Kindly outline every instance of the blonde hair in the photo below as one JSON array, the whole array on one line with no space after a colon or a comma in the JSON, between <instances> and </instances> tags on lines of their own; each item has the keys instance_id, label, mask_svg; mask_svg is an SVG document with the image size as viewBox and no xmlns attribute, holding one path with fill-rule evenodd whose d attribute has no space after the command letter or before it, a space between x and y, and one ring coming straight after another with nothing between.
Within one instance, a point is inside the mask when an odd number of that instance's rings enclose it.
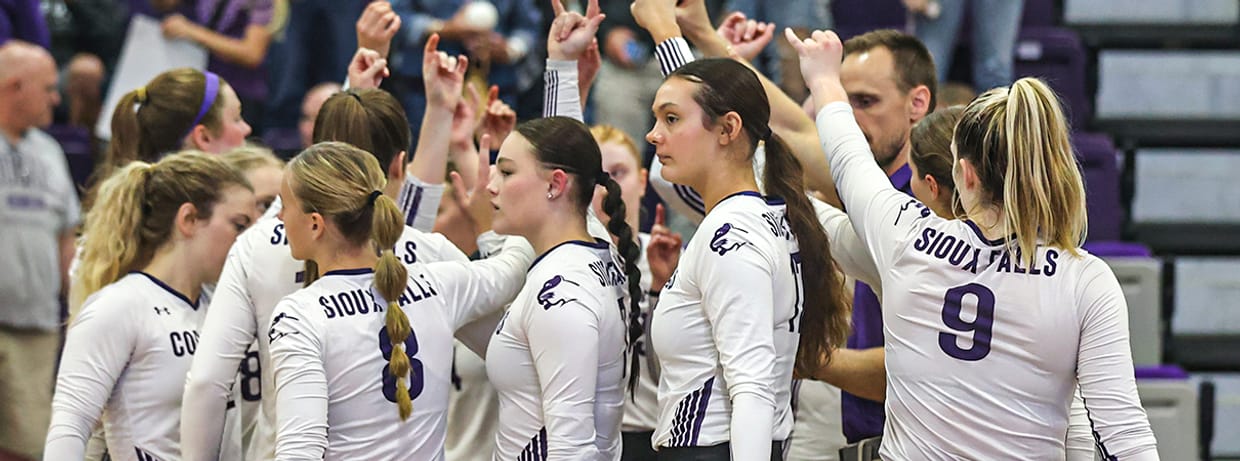
<instances>
[{"instance_id":1,"label":"blonde hair","mask_svg":"<svg viewBox=\"0 0 1240 461\"><path fill-rule=\"evenodd\" d=\"M392 346L388 369L396 380L396 396L401 420L407 419L413 410L405 377L410 373L411 364L404 350L405 341L411 333L410 321L397 302L407 285L407 270L395 256L394 248L404 229L404 217L394 200L380 193L386 183L386 176L375 156L351 145L339 142L327 142L311 145L288 164L289 184L293 193L301 202L304 212L317 212L335 224L348 243L358 246L371 245L380 252L374 268L374 286L387 302L385 324ZM318 277L317 269L307 264L307 285Z\"/></svg>"},{"instance_id":2,"label":"blonde hair","mask_svg":"<svg viewBox=\"0 0 1240 461\"><path fill-rule=\"evenodd\" d=\"M618 128L612 125L601 124L590 127L589 131L596 141L599 146L608 143L614 143L620 145L630 152L640 169L643 163L642 154L638 148L632 137Z\"/></svg>"},{"instance_id":3,"label":"blonde hair","mask_svg":"<svg viewBox=\"0 0 1240 461\"><path fill-rule=\"evenodd\" d=\"M260 168L267 167L284 168L284 161L275 156L270 149L263 147L251 145L246 145L231 150L219 156L220 159L242 172L249 172Z\"/></svg>"},{"instance_id":4,"label":"blonde hair","mask_svg":"<svg viewBox=\"0 0 1240 461\"><path fill-rule=\"evenodd\" d=\"M129 272L140 268L150 261L156 250L171 237L177 213L182 205L188 203L194 205L198 219L209 219L222 192L231 185L252 189L242 173L215 157L197 151L187 151L168 156L153 165L138 160L123 166L100 184L96 205L86 215L82 238L78 239L82 251L75 281L81 288L69 304L80 307L85 298Z\"/></svg>"},{"instance_id":5,"label":"blonde hair","mask_svg":"<svg viewBox=\"0 0 1240 461\"><path fill-rule=\"evenodd\" d=\"M1066 250L1075 255L1086 234L1087 220L1083 182L1070 141L1070 132L1058 97L1042 80L1022 77L1009 88L996 88L985 93L965 108L954 135L958 157L969 160L976 169L981 184L983 201L1002 206L1004 213L1003 234L1016 236L1017 250L1032 264L1039 239L1050 246Z\"/></svg>"}]
</instances>

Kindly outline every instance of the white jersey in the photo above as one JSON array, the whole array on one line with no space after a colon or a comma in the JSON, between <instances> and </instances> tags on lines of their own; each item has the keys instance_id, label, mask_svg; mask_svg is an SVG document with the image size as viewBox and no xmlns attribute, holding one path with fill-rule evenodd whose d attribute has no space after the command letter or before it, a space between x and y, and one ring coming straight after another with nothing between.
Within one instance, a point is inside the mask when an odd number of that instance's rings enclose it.
<instances>
[{"instance_id":1,"label":"white jersey","mask_svg":"<svg viewBox=\"0 0 1240 461\"><path fill-rule=\"evenodd\" d=\"M500 397L500 411L494 460L535 459L620 459L620 422L623 414L627 297L627 280L621 262L604 239L593 242L569 241L554 247L536 260L528 273L525 284L492 337L487 354L487 374Z\"/></svg>"},{"instance_id":2,"label":"white jersey","mask_svg":"<svg viewBox=\"0 0 1240 461\"><path fill-rule=\"evenodd\" d=\"M445 460L450 461L490 461L493 455L498 416L498 396L487 378L485 361L467 347L459 342L454 349L454 359L452 369L452 387L447 414L447 437L445 447Z\"/></svg>"},{"instance_id":3,"label":"white jersey","mask_svg":"<svg viewBox=\"0 0 1240 461\"><path fill-rule=\"evenodd\" d=\"M755 192L740 192L721 200L705 218L683 254L676 272L662 292L651 326L652 343L660 364L659 403L660 413L654 441L656 447L708 446L730 441L732 420L749 421L752 415L734 414L733 405L740 397L755 398L773 410L768 428L752 422L755 430L769 430L772 437L762 442L768 451L770 442L787 439L792 427L791 396L792 372L799 341L799 321L803 298L797 240L787 226L784 202L777 200L768 201ZM733 442L733 450L747 450Z\"/></svg>"},{"instance_id":4,"label":"white jersey","mask_svg":"<svg viewBox=\"0 0 1240 461\"><path fill-rule=\"evenodd\" d=\"M373 287L374 275L371 269L331 271L308 287L285 298L275 308L268 332L276 391L278 429L276 455L277 460L328 459L440 460L443 454L455 332L464 325L498 310L514 297L520 285L520 277L531 261L533 253L517 245L492 258L476 262L444 262L409 266L408 286L397 302L410 320L412 332L403 345L412 367L406 381L414 412L403 423L398 416L396 378L386 367L393 352L385 323L386 303Z\"/></svg>"},{"instance_id":5,"label":"white jersey","mask_svg":"<svg viewBox=\"0 0 1240 461\"><path fill-rule=\"evenodd\" d=\"M229 253L202 329L204 336L198 360L194 361L189 381L185 389L185 403L182 418L187 423L183 439L184 456L188 460L217 460L224 427L226 405L240 365L246 360L241 385L251 392L247 397L261 399L260 420L255 426L251 446L247 447L248 459L270 460L274 457L275 402L261 397L273 393L270 365L269 341L265 333L273 309L279 300L303 287L304 263L292 259L282 221L272 216L261 220L239 236ZM395 249L397 257L406 264L434 261L468 261L467 257L442 235L421 232L407 226ZM253 364L247 358L247 350L256 338L258 345L258 374L253 373Z\"/></svg>"},{"instance_id":6,"label":"white jersey","mask_svg":"<svg viewBox=\"0 0 1240 461\"><path fill-rule=\"evenodd\" d=\"M644 334L632 347L632 353L637 354L639 367L639 378L633 395L626 395L624 401L625 408L622 428L623 432L646 432L653 431L657 424L658 412L658 402L657 398L658 382L647 360L649 338ZM642 296L639 302L640 320L644 331L648 331L647 327L651 313L651 304L647 292L651 290L652 278L646 252L650 239L650 234L638 233L640 256L637 262L637 268L641 273L640 284Z\"/></svg>"},{"instance_id":7,"label":"white jersey","mask_svg":"<svg viewBox=\"0 0 1240 461\"><path fill-rule=\"evenodd\" d=\"M1154 438L1137 395L1128 338L1126 303L1117 280L1103 261L1078 249L1080 257L1058 248L1039 247L1032 264L1008 251L1007 241L986 239L972 222L940 219L915 200L895 190L875 163L846 102L830 104L819 113L817 123L836 183L858 233L866 243L881 274L885 308L883 314L888 381L886 407L888 415L881 455L887 459L1064 459L1069 405L1077 380L1102 454L1120 459L1158 459Z\"/></svg>"},{"instance_id":8,"label":"white jersey","mask_svg":"<svg viewBox=\"0 0 1240 461\"><path fill-rule=\"evenodd\" d=\"M69 330L57 380L52 419L44 455L47 460L83 459L87 441L102 414L108 450L115 461L180 460L179 437L180 413L185 377L198 344L200 325L204 315L200 306L153 277L143 273L130 273L91 296Z\"/></svg>"}]
</instances>

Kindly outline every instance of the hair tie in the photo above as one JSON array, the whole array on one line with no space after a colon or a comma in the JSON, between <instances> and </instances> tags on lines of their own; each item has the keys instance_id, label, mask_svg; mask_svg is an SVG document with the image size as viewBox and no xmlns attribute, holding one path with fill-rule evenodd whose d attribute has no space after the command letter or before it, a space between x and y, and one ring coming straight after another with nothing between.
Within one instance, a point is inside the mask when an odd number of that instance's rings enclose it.
<instances>
[{"instance_id":1,"label":"hair tie","mask_svg":"<svg viewBox=\"0 0 1240 461\"><path fill-rule=\"evenodd\" d=\"M136 101L139 105L144 104L147 100L147 92L145 86L141 86L135 90L136 96Z\"/></svg>"},{"instance_id":2,"label":"hair tie","mask_svg":"<svg viewBox=\"0 0 1240 461\"><path fill-rule=\"evenodd\" d=\"M604 170L599 170L595 175L596 185L604 185L607 181L611 179L610 175Z\"/></svg>"},{"instance_id":3,"label":"hair tie","mask_svg":"<svg viewBox=\"0 0 1240 461\"><path fill-rule=\"evenodd\" d=\"M772 135L772 131L768 124L768 126L764 128L764 131L761 136L760 140L764 142L769 141Z\"/></svg>"},{"instance_id":4,"label":"hair tie","mask_svg":"<svg viewBox=\"0 0 1240 461\"><path fill-rule=\"evenodd\" d=\"M362 100L357 92L351 89L347 91L346 92L346 93L353 97L358 103L362 103Z\"/></svg>"},{"instance_id":5,"label":"hair tie","mask_svg":"<svg viewBox=\"0 0 1240 461\"><path fill-rule=\"evenodd\" d=\"M369 194L368 199L367 206L373 207L377 200L382 194L382 192L378 190L374 190Z\"/></svg>"},{"instance_id":6,"label":"hair tie","mask_svg":"<svg viewBox=\"0 0 1240 461\"><path fill-rule=\"evenodd\" d=\"M193 120L184 136L188 136L196 126L200 124L205 116L216 100L218 95L220 83L220 79L217 74L209 71L204 71L205 81L204 94L197 114Z\"/></svg>"}]
</instances>

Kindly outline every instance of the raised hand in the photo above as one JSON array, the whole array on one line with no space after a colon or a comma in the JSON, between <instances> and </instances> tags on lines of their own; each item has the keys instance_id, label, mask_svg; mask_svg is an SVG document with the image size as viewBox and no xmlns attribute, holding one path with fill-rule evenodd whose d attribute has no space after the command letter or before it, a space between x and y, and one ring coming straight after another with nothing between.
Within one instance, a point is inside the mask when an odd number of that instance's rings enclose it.
<instances>
[{"instance_id":1,"label":"raised hand","mask_svg":"<svg viewBox=\"0 0 1240 461\"><path fill-rule=\"evenodd\" d=\"M709 14L706 7L705 0L677 0L675 10L677 23L680 28L688 37L699 33L714 33Z\"/></svg>"},{"instance_id":2,"label":"raised hand","mask_svg":"<svg viewBox=\"0 0 1240 461\"><path fill-rule=\"evenodd\" d=\"M481 121L477 113L482 104L476 85L468 84L465 93L454 109L450 141L451 145L458 146L466 145L472 150L475 134Z\"/></svg>"},{"instance_id":3,"label":"raised hand","mask_svg":"<svg viewBox=\"0 0 1240 461\"><path fill-rule=\"evenodd\" d=\"M580 97L583 108L584 107L592 85L601 67L601 56L597 39L594 39L577 61Z\"/></svg>"},{"instance_id":4,"label":"raised hand","mask_svg":"<svg viewBox=\"0 0 1240 461\"><path fill-rule=\"evenodd\" d=\"M491 139L489 135L483 135L479 143L477 172L472 187L467 186L466 182L459 173L454 171L450 173L450 179L452 183L452 192L457 203L466 213L477 234L490 230L494 211L487 188L491 171L490 160L490 149Z\"/></svg>"},{"instance_id":5,"label":"raised hand","mask_svg":"<svg viewBox=\"0 0 1240 461\"><path fill-rule=\"evenodd\" d=\"M548 58L554 60L578 60L593 43L599 27L605 16L600 11L597 0L590 0L585 16L565 10L560 0L550 0L556 16L552 23L548 36L547 48L548 52Z\"/></svg>"},{"instance_id":6,"label":"raised hand","mask_svg":"<svg viewBox=\"0 0 1240 461\"><path fill-rule=\"evenodd\" d=\"M799 39L791 29L787 28L785 32L786 38L798 53L800 65L805 82L812 89L818 84L828 81L838 82L843 53L843 45L838 36L832 31L815 31L806 39Z\"/></svg>"},{"instance_id":7,"label":"raised hand","mask_svg":"<svg viewBox=\"0 0 1240 461\"><path fill-rule=\"evenodd\" d=\"M359 48L350 62L348 69L348 81L351 88L365 89L370 88L378 88L383 79L389 76L390 72L387 67L387 61L377 51L365 48Z\"/></svg>"},{"instance_id":8,"label":"raised hand","mask_svg":"<svg viewBox=\"0 0 1240 461\"><path fill-rule=\"evenodd\" d=\"M677 268L680 255L683 244L683 240L680 234L671 231L666 225L665 209L662 204L657 204L656 208L654 225L651 230L649 242L646 249L652 280L651 289L656 291L662 289Z\"/></svg>"},{"instance_id":9,"label":"raised hand","mask_svg":"<svg viewBox=\"0 0 1240 461\"><path fill-rule=\"evenodd\" d=\"M677 36L681 36L681 29L677 23L676 12L676 0L635 0L630 5L630 10L636 22L650 33L656 44Z\"/></svg>"},{"instance_id":10,"label":"raised hand","mask_svg":"<svg viewBox=\"0 0 1240 461\"><path fill-rule=\"evenodd\" d=\"M391 40L399 30L401 26L401 19L392 9L389 1L374 1L369 3L356 23L357 42L359 47L375 50L383 57L387 57L389 53Z\"/></svg>"},{"instance_id":11,"label":"raised hand","mask_svg":"<svg viewBox=\"0 0 1240 461\"><path fill-rule=\"evenodd\" d=\"M733 12L725 19L716 32L721 37L729 44L731 53L740 58L751 61L769 44L775 33L775 24L755 21L747 19L743 13Z\"/></svg>"},{"instance_id":12,"label":"raised hand","mask_svg":"<svg viewBox=\"0 0 1240 461\"><path fill-rule=\"evenodd\" d=\"M424 49L423 70L423 76L428 107L433 106L450 111L454 111L460 99L464 83L465 74L468 67L468 58L464 56L451 57L446 53L437 50L437 46L440 40L438 34L433 34L427 41Z\"/></svg>"},{"instance_id":13,"label":"raised hand","mask_svg":"<svg viewBox=\"0 0 1240 461\"><path fill-rule=\"evenodd\" d=\"M499 98L499 87L494 85L489 90L487 107L482 122L482 128L483 136L489 136L493 145L501 145L506 138L515 128L517 116L514 110Z\"/></svg>"}]
</instances>

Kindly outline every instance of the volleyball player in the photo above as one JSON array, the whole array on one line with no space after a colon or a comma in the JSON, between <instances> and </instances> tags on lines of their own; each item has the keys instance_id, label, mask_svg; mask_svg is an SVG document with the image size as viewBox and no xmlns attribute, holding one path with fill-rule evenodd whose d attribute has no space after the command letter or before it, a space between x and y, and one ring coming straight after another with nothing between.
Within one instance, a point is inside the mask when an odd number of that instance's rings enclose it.
<instances>
[{"instance_id":1,"label":"volleyball player","mask_svg":"<svg viewBox=\"0 0 1240 461\"><path fill-rule=\"evenodd\" d=\"M273 393L269 362L269 339L264 333L276 302L301 287L305 280L304 266L289 255L285 225L270 214L239 238L232 249L203 327L204 335L200 353L192 368L186 388L184 419L183 454L187 460L217 460L224 420L225 406L240 363L247 358L246 349L257 337L259 345L259 373L249 373L239 385L262 390L251 397L261 400L262 406L253 444L246 449L251 458L269 459L274 455L275 402L262 396ZM383 191L391 197L408 188L408 182L401 179L404 153L411 139L403 110L393 97L381 89L350 90L333 95L324 105L315 124L315 140L348 142L369 152L388 170L389 180ZM398 257L406 263L438 261L464 261L468 258L440 235L425 233L407 227L396 248ZM466 64L464 59L457 61L434 49L437 40L429 40L424 66L428 91L446 98L459 98ZM424 129L432 133L419 139L418 152L424 161L444 161L454 99L436 100L424 118ZM406 217L419 214L416 208L430 205L422 201L406 213ZM408 206L417 200L399 200ZM272 208L281 207L278 199Z\"/></svg>"},{"instance_id":2,"label":"volleyball player","mask_svg":"<svg viewBox=\"0 0 1240 461\"><path fill-rule=\"evenodd\" d=\"M892 188L872 160L838 79L843 46L833 32L818 32L804 41L786 33L800 56L802 70L813 94L824 151L852 221L873 255L882 276L885 310L888 421L880 455L889 459L1063 457L1069 400L1077 380L1103 457L1115 459L1158 459L1154 438L1136 392L1126 326L1126 306L1118 282L1103 261L1079 249L1085 226L1084 192L1057 97L1042 81L1028 78L982 95L966 108L953 136L953 175L966 219L952 222L935 216L918 203Z\"/></svg>"},{"instance_id":3,"label":"volleyball player","mask_svg":"<svg viewBox=\"0 0 1240 461\"><path fill-rule=\"evenodd\" d=\"M87 214L85 232L108 236L84 242L77 281L90 296L70 328L57 382L52 421L45 449L45 459L83 459L88 437L102 414L109 453L117 460L179 459L179 424L184 375L196 350L203 310L198 299L203 285L216 281L232 241L254 220L254 194L240 172L205 154L189 153L170 156L153 165L140 162L131 163L100 184L98 205Z\"/></svg>"}]
</instances>

